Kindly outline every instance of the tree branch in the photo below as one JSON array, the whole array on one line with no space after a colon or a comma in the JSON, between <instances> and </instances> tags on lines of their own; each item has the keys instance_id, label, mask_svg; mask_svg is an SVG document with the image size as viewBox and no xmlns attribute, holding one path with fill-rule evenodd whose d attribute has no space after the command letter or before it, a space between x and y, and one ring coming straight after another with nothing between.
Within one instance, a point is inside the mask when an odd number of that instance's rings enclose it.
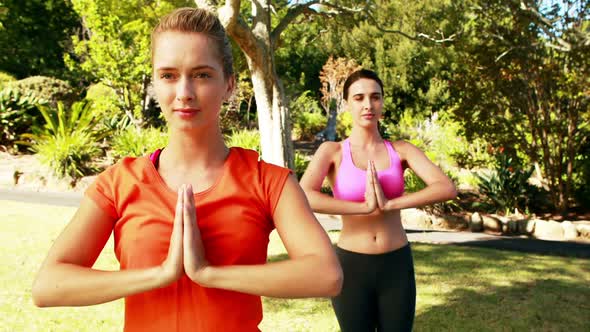
<instances>
[{"instance_id":1,"label":"tree branch","mask_svg":"<svg viewBox=\"0 0 590 332\"><path fill-rule=\"evenodd\" d=\"M321 2L323 5L337 10L337 15L343 12L352 14L355 13L363 13L370 22L380 31L386 33L392 33L400 35L408 39L416 41L423 40L427 40L436 43L442 43L454 41L456 37L456 34L453 34L445 38L443 31L437 30L437 32L441 37L439 40L427 34L423 33L419 33L416 35L411 35L407 33L400 30L387 29L381 26L377 20L370 12L368 8L348 8L328 3Z\"/></svg>"},{"instance_id":2,"label":"tree branch","mask_svg":"<svg viewBox=\"0 0 590 332\"><path fill-rule=\"evenodd\" d=\"M292 7L288 9L287 13L280 22L274 29L271 33L271 45L275 48L279 41L281 33L286 29L289 24L293 21L300 15L303 13L310 11L310 6L319 3L319 0L313 0L315 1L310 1L306 3L297 5Z\"/></svg>"},{"instance_id":3,"label":"tree branch","mask_svg":"<svg viewBox=\"0 0 590 332\"><path fill-rule=\"evenodd\" d=\"M549 43L545 44L549 47L554 48L561 51L568 52L572 50L572 45L556 35L556 33L550 30L554 27L551 21L545 17L536 9L529 6L521 0L520 3L520 9L526 12L530 13L538 20L539 26L543 31L546 34L551 38L557 41L560 46Z\"/></svg>"}]
</instances>

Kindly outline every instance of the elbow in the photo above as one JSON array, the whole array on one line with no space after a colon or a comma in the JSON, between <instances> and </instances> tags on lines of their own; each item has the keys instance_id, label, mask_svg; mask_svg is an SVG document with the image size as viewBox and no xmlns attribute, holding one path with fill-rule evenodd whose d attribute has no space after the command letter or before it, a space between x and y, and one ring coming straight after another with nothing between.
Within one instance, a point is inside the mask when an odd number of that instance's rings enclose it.
<instances>
[{"instance_id":1,"label":"elbow","mask_svg":"<svg viewBox=\"0 0 590 332\"><path fill-rule=\"evenodd\" d=\"M47 288L41 281L37 280L33 283L32 290L32 297L34 305L40 308L49 307L53 306L52 303L51 298L48 293Z\"/></svg>"}]
</instances>

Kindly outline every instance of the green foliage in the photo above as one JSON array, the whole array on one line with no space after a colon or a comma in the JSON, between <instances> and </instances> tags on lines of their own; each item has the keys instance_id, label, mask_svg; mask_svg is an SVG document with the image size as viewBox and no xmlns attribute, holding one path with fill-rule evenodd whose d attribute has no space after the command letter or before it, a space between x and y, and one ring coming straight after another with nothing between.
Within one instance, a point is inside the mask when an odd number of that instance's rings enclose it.
<instances>
[{"instance_id":1,"label":"green foliage","mask_svg":"<svg viewBox=\"0 0 590 332\"><path fill-rule=\"evenodd\" d=\"M5 84L16 80L16 78L9 74L4 72L0 71L0 90L3 89L4 85Z\"/></svg>"},{"instance_id":2,"label":"green foliage","mask_svg":"<svg viewBox=\"0 0 590 332\"><path fill-rule=\"evenodd\" d=\"M45 122L43 126L34 125L32 129L33 135L28 135L34 142L32 150L38 154L42 162L51 168L58 177L70 177L75 180L92 173L96 172L96 168L91 164L102 152L96 143L106 135L103 131L97 130L97 122L92 114L90 102L80 101L72 104L71 108L67 110L62 102L58 102L56 109L43 106L38 107Z\"/></svg>"},{"instance_id":3,"label":"green foliage","mask_svg":"<svg viewBox=\"0 0 590 332\"><path fill-rule=\"evenodd\" d=\"M93 107L93 111L96 117L112 117L118 114L122 113L121 105L118 99L118 96L115 90L101 83L97 83L89 87L86 94L86 99L92 102Z\"/></svg>"},{"instance_id":4,"label":"green foliage","mask_svg":"<svg viewBox=\"0 0 590 332\"><path fill-rule=\"evenodd\" d=\"M74 57L66 56L66 63L71 70L79 71L83 75L89 77L94 81L99 81L112 88L117 94L117 107L126 111L135 117L141 119L142 115L142 103L151 76L150 47L150 39L151 31L160 17L179 6L194 6L194 2L177 0L156 2L143 0L120 1L116 0L72 0L75 11L84 19L85 28L91 32L86 38L72 37L75 55L81 61L77 61Z\"/></svg>"},{"instance_id":5,"label":"green foliage","mask_svg":"<svg viewBox=\"0 0 590 332\"><path fill-rule=\"evenodd\" d=\"M454 2L442 0L411 2L397 0L393 1L373 1L361 4L350 0L350 5L360 10L340 16L331 22L328 31L322 35L322 45L336 57L344 57L355 60L364 67L376 71L380 76L384 84L385 122L396 122L404 112L408 112L413 116L425 117L436 111L447 107L449 103L448 80L452 72L453 49L447 46L449 42L432 43L426 36L436 39L455 34L458 26L453 24L456 14L451 9L455 6Z\"/></svg>"},{"instance_id":6,"label":"green foliage","mask_svg":"<svg viewBox=\"0 0 590 332\"><path fill-rule=\"evenodd\" d=\"M67 81L65 81L51 77L39 76L34 76L23 79L7 83L5 87L18 91L25 95L32 95L40 99L46 100L52 107L56 107L58 102L61 101L68 105L70 105L77 97L75 92Z\"/></svg>"},{"instance_id":7,"label":"green foliage","mask_svg":"<svg viewBox=\"0 0 590 332\"><path fill-rule=\"evenodd\" d=\"M295 151L294 157L295 173L296 175L298 180L300 180L304 173L310 161L310 157L303 154L298 151Z\"/></svg>"},{"instance_id":8,"label":"green foliage","mask_svg":"<svg viewBox=\"0 0 590 332\"><path fill-rule=\"evenodd\" d=\"M69 36L73 34L80 29L80 19L73 10L71 1L57 0L2 0L0 4L0 60L0 71L12 74L18 78L22 78L37 75L44 75L60 77L65 77L65 66L62 55L70 50Z\"/></svg>"},{"instance_id":9,"label":"green foliage","mask_svg":"<svg viewBox=\"0 0 590 332\"><path fill-rule=\"evenodd\" d=\"M524 212L529 206L529 194L531 191L528 181L534 169L533 166L523 170L512 158L501 152L497 156L495 168L488 173L475 174L479 181L479 191L487 197L491 203L491 208L498 212L512 211L515 207Z\"/></svg>"},{"instance_id":10,"label":"green foliage","mask_svg":"<svg viewBox=\"0 0 590 332\"><path fill-rule=\"evenodd\" d=\"M134 126L129 126L124 130L120 131L113 141L111 147L111 152L114 158L117 160L127 156L136 157L142 156L152 152L159 148L162 148L166 146L168 142L168 135L157 128L149 128L139 129Z\"/></svg>"},{"instance_id":11,"label":"green foliage","mask_svg":"<svg viewBox=\"0 0 590 332\"><path fill-rule=\"evenodd\" d=\"M419 148L435 163L439 165L445 170L457 165L456 158L469 150L469 144L459 133L461 129L460 125L456 122L444 115L439 118L438 113L433 114L430 118L423 119L412 116L409 112L405 112L401 118L399 123L395 125L391 124L387 126L386 131L392 140L403 139L413 144Z\"/></svg>"},{"instance_id":12,"label":"green foliage","mask_svg":"<svg viewBox=\"0 0 590 332\"><path fill-rule=\"evenodd\" d=\"M406 193L413 193L421 190L425 188L427 186L426 185L423 180L414 173L411 169L407 169L404 173L404 189Z\"/></svg>"},{"instance_id":13,"label":"green foliage","mask_svg":"<svg viewBox=\"0 0 590 332\"><path fill-rule=\"evenodd\" d=\"M349 137L352 129L352 117L350 113L346 111L339 114L338 113L337 120L336 131L339 138L342 139Z\"/></svg>"},{"instance_id":14,"label":"green foliage","mask_svg":"<svg viewBox=\"0 0 590 332\"><path fill-rule=\"evenodd\" d=\"M261 153L260 148L260 135L258 130L254 130L242 129L244 130L239 130L232 132L232 134L226 137L226 141L229 147L233 146L240 147L257 151L259 153Z\"/></svg>"},{"instance_id":15,"label":"green foliage","mask_svg":"<svg viewBox=\"0 0 590 332\"><path fill-rule=\"evenodd\" d=\"M523 1L478 0L470 3L466 10L464 29L460 41L454 46L458 54L451 92L457 105L453 115L464 125L467 138L481 137L495 146L512 147L518 156L525 157L530 162L539 164L548 186L553 203L559 210L564 211L570 206L575 177L575 164L588 133L590 99L587 88L590 84L590 34L588 28L588 9L584 1L552 2L550 6L538 1Z\"/></svg>"},{"instance_id":16,"label":"green foliage","mask_svg":"<svg viewBox=\"0 0 590 332\"><path fill-rule=\"evenodd\" d=\"M45 100L41 99L35 94L30 91L23 92L8 87L0 91L0 146L4 146L16 152L23 149L23 142L20 141L22 134L30 133L31 127L39 115L36 106L47 103Z\"/></svg>"},{"instance_id":17,"label":"green foliage","mask_svg":"<svg viewBox=\"0 0 590 332\"><path fill-rule=\"evenodd\" d=\"M292 134L299 139L306 140L313 140L316 134L324 128L326 124L326 118L316 99L311 96L311 91L306 91L290 103L290 111L292 122L293 130Z\"/></svg>"}]
</instances>

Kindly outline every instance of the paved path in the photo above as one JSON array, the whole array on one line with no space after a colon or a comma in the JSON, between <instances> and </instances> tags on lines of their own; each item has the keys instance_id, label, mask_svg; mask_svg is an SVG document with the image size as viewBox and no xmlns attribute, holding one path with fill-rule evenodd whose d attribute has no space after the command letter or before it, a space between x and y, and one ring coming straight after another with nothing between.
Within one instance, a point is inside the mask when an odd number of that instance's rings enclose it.
<instances>
[{"instance_id":1,"label":"paved path","mask_svg":"<svg viewBox=\"0 0 590 332\"><path fill-rule=\"evenodd\" d=\"M590 243L580 242L572 242L550 241L517 237L499 236L483 233L461 232L450 231L405 229L410 242L437 244L448 244L464 246L472 246L552 255L567 256L590 258ZM77 207L83 194L81 193L45 192L35 192L0 188L0 200L10 200L31 203ZM341 222L339 217L320 214L315 214L326 231L341 230Z\"/></svg>"}]
</instances>

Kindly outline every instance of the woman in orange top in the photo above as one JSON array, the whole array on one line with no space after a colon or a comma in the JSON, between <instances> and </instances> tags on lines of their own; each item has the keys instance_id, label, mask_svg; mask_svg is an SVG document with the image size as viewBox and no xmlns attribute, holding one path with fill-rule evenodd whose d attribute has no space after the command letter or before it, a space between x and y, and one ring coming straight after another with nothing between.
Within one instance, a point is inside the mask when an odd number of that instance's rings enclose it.
<instances>
[{"instance_id":1,"label":"woman in orange top","mask_svg":"<svg viewBox=\"0 0 590 332\"><path fill-rule=\"evenodd\" d=\"M222 103L229 98L234 88L231 48L224 29L215 15L203 9L185 8L176 10L163 18L152 33L153 84L161 108L169 126L169 145L148 157L126 158L103 172L87 191L79 209L69 224L55 242L40 270L33 286L33 298L37 306L74 306L93 305L125 297L125 331L257 331L262 315L260 296L281 297L312 297L333 296L340 292L343 274L328 238L315 218L297 181L287 169L264 163L253 150L226 147L219 125L219 115ZM115 239L115 253L121 265L121 271L101 271L91 268L112 232ZM290 260L266 264L267 237L275 227L288 252Z\"/></svg>"}]
</instances>

